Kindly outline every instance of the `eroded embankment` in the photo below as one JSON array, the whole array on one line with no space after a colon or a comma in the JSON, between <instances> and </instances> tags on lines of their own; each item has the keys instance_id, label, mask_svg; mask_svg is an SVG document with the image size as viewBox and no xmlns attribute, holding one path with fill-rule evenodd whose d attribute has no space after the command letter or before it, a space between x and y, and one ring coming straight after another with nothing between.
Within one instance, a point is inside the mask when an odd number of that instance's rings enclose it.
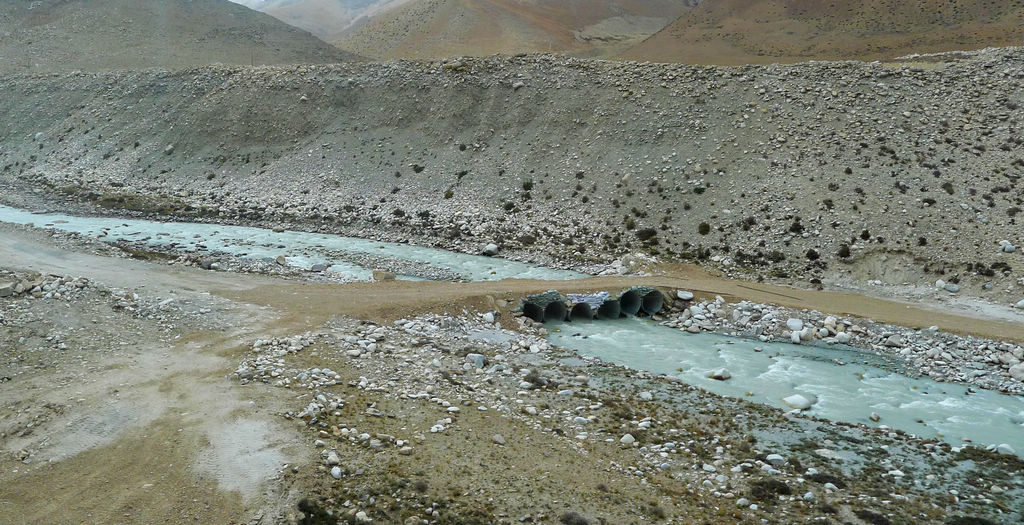
<instances>
[{"instance_id":1,"label":"eroded embankment","mask_svg":"<svg viewBox=\"0 0 1024 525\"><path fill-rule=\"evenodd\" d=\"M32 189L113 209L193 218L300 224L306 228L427 241L475 253L491 241L504 250L551 255L566 262L607 261L627 253L648 252L675 258L698 258L767 276L825 277L848 273L860 279L958 283L963 292L1013 298L1021 252L1007 253L997 241L1019 245L1024 146L1015 109L1023 96L1024 63L1017 49L1001 49L938 62L928 68L900 64L818 63L783 66L716 68L574 60L540 56L286 68L206 68L190 70L5 77L0 85L0 175L6 184L3 200L17 204Z\"/></svg>"}]
</instances>

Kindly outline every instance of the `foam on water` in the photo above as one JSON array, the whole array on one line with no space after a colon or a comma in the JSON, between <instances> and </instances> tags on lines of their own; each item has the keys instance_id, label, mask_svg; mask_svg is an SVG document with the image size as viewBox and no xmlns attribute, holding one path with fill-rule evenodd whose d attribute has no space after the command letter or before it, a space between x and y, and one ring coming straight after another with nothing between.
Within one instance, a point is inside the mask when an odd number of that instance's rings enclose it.
<instances>
[{"instance_id":1,"label":"foam on water","mask_svg":"<svg viewBox=\"0 0 1024 525\"><path fill-rule=\"evenodd\" d=\"M939 438L957 446L968 440L979 446L1006 443L1024 455L1024 398L981 389L971 394L965 385L936 382L928 378L913 378L881 368L877 356L849 347L811 347L780 343L764 343L712 334L689 334L642 319L632 318L615 321L576 322L550 326L549 342L613 363L676 377L712 392L789 409L782 399L795 393L819 399L807 413L832 420L876 426L884 425L923 437ZM719 381L706 377L711 371L724 367L733 375L728 381ZM873 411L882 416L877 424L868 418Z\"/></svg>"},{"instance_id":2,"label":"foam on water","mask_svg":"<svg viewBox=\"0 0 1024 525\"><path fill-rule=\"evenodd\" d=\"M406 244L383 242L335 235L293 231L275 232L269 229L241 226L100 217L80 217L57 213L36 213L0 205L0 222L46 227L98 237L105 241L128 240L154 247L174 245L181 250L208 253L220 252L252 259L272 260L284 254L288 264L307 269L317 263L330 264L329 270L358 279L369 280L373 270L338 258L338 253L358 253L406 260L452 271L467 279L475 281L498 280L509 278L556 280L575 279L588 276L579 272L546 268L503 259L471 255Z\"/></svg>"}]
</instances>

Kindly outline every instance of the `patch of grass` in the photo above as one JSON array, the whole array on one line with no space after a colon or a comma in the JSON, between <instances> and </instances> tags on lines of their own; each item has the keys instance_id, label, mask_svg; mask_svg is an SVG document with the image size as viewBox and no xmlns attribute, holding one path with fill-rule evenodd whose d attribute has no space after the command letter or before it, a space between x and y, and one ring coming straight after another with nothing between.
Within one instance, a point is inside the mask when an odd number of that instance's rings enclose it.
<instances>
[{"instance_id":1,"label":"patch of grass","mask_svg":"<svg viewBox=\"0 0 1024 525\"><path fill-rule=\"evenodd\" d=\"M858 518L872 525L891 525L891 521L885 516L879 513L866 509L856 510L855 514Z\"/></svg>"},{"instance_id":2,"label":"patch of grass","mask_svg":"<svg viewBox=\"0 0 1024 525\"><path fill-rule=\"evenodd\" d=\"M764 502L773 500L780 495L790 495L792 492L791 488L785 483L781 481L773 479L766 479L753 482L751 486L750 493L751 497L757 501Z\"/></svg>"},{"instance_id":3,"label":"patch of grass","mask_svg":"<svg viewBox=\"0 0 1024 525\"><path fill-rule=\"evenodd\" d=\"M567 512L560 517L559 521L564 525L589 525L589 521L583 516L576 512Z\"/></svg>"}]
</instances>

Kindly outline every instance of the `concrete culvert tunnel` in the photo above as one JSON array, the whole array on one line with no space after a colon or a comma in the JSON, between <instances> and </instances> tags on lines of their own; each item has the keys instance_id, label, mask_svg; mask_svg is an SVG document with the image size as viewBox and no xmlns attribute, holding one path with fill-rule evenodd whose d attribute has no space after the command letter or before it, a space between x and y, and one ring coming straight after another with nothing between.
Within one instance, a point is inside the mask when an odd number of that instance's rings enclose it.
<instances>
[{"instance_id":1,"label":"concrete culvert tunnel","mask_svg":"<svg viewBox=\"0 0 1024 525\"><path fill-rule=\"evenodd\" d=\"M544 316L546 320L553 321L564 321L567 317L567 308L564 302L554 301L547 305L544 311Z\"/></svg>"},{"instance_id":2,"label":"concrete culvert tunnel","mask_svg":"<svg viewBox=\"0 0 1024 525\"><path fill-rule=\"evenodd\" d=\"M587 303L577 303L572 308L569 317L570 320L592 320L594 317L593 309Z\"/></svg>"},{"instance_id":3,"label":"concrete culvert tunnel","mask_svg":"<svg viewBox=\"0 0 1024 525\"><path fill-rule=\"evenodd\" d=\"M525 302L522 309L524 316L536 322L544 323L545 319L545 310L535 303L529 302Z\"/></svg>"},{"instance_id":4,"label":"concrete culvert tunnel","mask_svg":"<svg viewBox=\"0 0 1024 525\"><path fill-rule=\"evenodd\" d=\"M649 315L653 315L659 313L662 309L664 305L664 295L660 292L655 290L650 292L643 296L641 304L641 308L643 312Z\"/></svg>"},{"instance_id":5,"label":"concrete culvert tunnel","mask_svg":"<svg viewBox=\"0 0 1024 525\"><path fill-rule=\"evenodd\" d=\"M636 290L628 290L619 297L620 312L629 315L636 315L641 310L642 304L642 297Z\"/></svg>"},{"instance_id":6,"label":"concrete culvert tunnel","mask_svg":"<svg viewBox=\"0 0 1024 525\"><path fill-rule=\"evenodd\" d=\"M618 319L622 315L620 304L618 300L607 300L599 306L597 313L597 318L604 320Z\"/></svg>"}]
</instances>

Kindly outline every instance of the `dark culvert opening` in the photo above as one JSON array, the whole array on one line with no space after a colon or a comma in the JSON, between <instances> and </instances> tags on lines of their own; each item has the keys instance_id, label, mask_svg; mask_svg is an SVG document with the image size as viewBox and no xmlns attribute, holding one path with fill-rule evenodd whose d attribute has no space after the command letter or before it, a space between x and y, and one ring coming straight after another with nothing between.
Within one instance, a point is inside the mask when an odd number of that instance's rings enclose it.
<instances>
[{"instance_id":1,"label":"dark culvert opening","mask_svg":"<svg viewBox=\"0 0 1024 525\"><path fill-rule=\"evenodd\" d=\"M522 309L524 316L536 322L544 323L545 319L545 310L536 304L531 302L528 302L524 304Z\"/></svg>"},{"instance_id":2,"label":"dark culvert opening","mask_svg":"<svg viewBox=\"0 0 1024 525\"><path fill-rule=\"evenodd\" d=\"M656 314L662 310L664 303L664 297L662 293L658 291L651 291L644 296L642 300L642 309L646 314L651 315Z\"/></svg>"},{"instance_id":3,"label":"dark culvert opening","mask_svg":"<svg viewBox=\"0 0 1024 525\"><path fill-rule=\"evenodd\" d=\"M604 320L611 319L618 319L621 314L621 309L619 301L615 300L607 300L598 308L597 317Z\"/></svg>"},{"instance_id":4,"label":"dark culvert opening","mask_svg":"<svg viewBox=\"0 0 1024 525\"><path fill-rule=\"evenodd\" d=\"M591 320L595 317L592 308L587 303L580 303L573 306L570 315L570 320Z\"/></svg>"},{"instance_id":5,"label":"dark culvert opening","mask_svg":"<svg viewBox=\"0 0 1024 525\"><path fill-rule=\"evenodd\" d=\"M621 312L630 315L635 315L640 311L642 304L642 299L639 293L634 290L629 290L621 295L619 299Z\"/></svg>"},{"instance_id":6,"label":"dark culvert opening","mask_svg":"<svg viewBox=\"0 0 1024 525\"><path fill-rule=\"evenodd\" d=\"M565 304L559 301L553 301L546 306L544 313L546 320L555 321L564 321L567 316L567 308Z\"/></svg>"}]
</instances>

